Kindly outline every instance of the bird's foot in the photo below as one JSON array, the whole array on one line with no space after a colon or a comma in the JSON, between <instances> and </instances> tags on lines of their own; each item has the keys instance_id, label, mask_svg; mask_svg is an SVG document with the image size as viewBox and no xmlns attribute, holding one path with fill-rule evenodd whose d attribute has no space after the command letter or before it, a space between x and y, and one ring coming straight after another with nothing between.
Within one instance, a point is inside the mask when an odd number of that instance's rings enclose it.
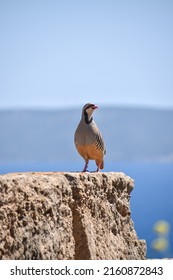
<instances>
[{"instance_id":1,"label":"bird's foot","mask_svg":"<svg viewBox=\"0 0 173 280\"><path fill-rule=\"evenodd\" d=\"M90 172L92 173L96 173L100 171L101 170L97 168L97 170L93 171Z\"/></svg>"},{"instance_id":2,"label":"bird's foot","mask_svg":"<svg viewBox=\"0 0 173 280\"><path fill-rule=\"evenodd\" d=\"M99 166L98 164L97 169L95 172L99 172L100 170L100 164Z\"/></svg>"}]
</instances>

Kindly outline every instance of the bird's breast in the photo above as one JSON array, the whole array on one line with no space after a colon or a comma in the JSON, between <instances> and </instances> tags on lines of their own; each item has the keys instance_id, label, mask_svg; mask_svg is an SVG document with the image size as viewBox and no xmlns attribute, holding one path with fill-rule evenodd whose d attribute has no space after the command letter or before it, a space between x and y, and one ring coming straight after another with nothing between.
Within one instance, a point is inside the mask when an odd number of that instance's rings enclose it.
<instances>
[{"instance_id":1,"label":"bird's breast","mask_svg":"<svg viewBox=\"0 0 173 280\"><path fill-rule=\"evenodd\" d=\"M91 125L86 125L80 122L76 130L75 135L75 143L79 145L90 145L94 143L96 136L98 132L98 130L95 124L94 123Z\"/></svg>"}]
</instances>

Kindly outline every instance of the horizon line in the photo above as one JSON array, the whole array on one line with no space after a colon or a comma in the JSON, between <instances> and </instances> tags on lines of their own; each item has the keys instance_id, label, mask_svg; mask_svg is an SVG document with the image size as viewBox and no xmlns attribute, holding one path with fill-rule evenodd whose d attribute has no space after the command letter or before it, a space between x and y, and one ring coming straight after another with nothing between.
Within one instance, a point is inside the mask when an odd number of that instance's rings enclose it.
<instances>
[{"instance_id":1,"label":"horizon line","mask_svg":"<svg viewBox=\"0 0 173 280\"><path fill-rule=\"evenodd\" d=\"M53 106L48 107L42 106L28 106L4 107L0 107L0 112L5 111L54 111L59 110L57 111L68 110L72 110L80 108L85 105L83 104L81 104L83 105L77 104L79 105L71 105ZM97 106L98 104L100 108L111 108L126 109L124 108L133 109L137 109L160 110L166 110L168 111L173 110L173 106L161 106L155 105L157 106L152 105L132 104L109 104L101 103L97 102Z\"/></svg>"}]
</instances>

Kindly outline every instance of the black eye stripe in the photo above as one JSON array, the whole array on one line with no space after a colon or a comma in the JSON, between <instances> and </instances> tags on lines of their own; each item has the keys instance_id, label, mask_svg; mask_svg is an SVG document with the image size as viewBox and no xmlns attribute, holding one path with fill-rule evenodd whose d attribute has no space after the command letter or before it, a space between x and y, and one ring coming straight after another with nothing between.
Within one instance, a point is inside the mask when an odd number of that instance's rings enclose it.
<instances>
[{"instance_id":1,"label":"black eye stripe","mask_svg":"<svg viewBox=\"0 0 173 280\"><path fill-rule=\"evenodd\" d=\"M88 105L85 109L86 110L92 107L93 106L95 105L93 104Z\"/></svg>"}]
</instances>

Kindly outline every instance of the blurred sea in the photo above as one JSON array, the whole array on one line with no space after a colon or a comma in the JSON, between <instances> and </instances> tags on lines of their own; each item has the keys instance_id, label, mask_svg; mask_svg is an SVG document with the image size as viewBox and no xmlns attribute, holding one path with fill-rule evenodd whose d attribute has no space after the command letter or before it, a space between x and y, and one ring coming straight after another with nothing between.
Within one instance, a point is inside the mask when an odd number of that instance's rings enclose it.
<instances>
[{"instance_id":1,"label":"blurred sea","mask_svg":"<svg viewBox=\"0 0 173 280\"><path fill-rule=\"evenodd\" d=\"M117 162L119 163L111 162L105 163L105 171L123 172L135 180L135 187L131 194L131 209L132 217L137 234L140 239L145 239L147 243L147 258L166 258L173 257L173 163L158 163L124 162ZM83 161L79 162L62 162L40 163L26 163L28 164L20 163L0 164L0 174L13 172L48 171L80 171L83 167ZM166 238L168 242L168 247L161 251L152 248L152 242L157 239L157 234L154 232L153 227L156 222L162 220L169 222L170 228L170 232L166 233ZM95 170L95 165L92 161L88 170Z\"/></svg>"}]
</instances>

